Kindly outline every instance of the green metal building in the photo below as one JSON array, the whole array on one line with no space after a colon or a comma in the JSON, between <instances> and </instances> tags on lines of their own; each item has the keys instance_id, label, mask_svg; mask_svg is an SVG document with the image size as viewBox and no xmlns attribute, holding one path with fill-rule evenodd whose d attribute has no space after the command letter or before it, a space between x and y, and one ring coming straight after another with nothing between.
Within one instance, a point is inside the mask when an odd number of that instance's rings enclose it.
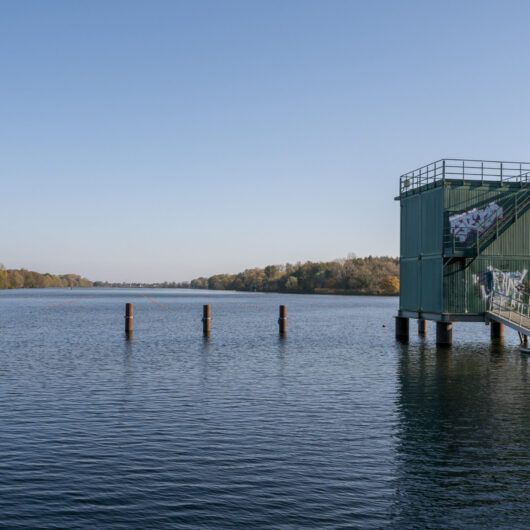
<instances>
[{"instance_id":1,"label":"green metal building","mask_svg":"<svg viewBox=\"0 0 530 530\"><path fill-rule=\"evenodd\" d=\"M516 162L500 162L454 159L443 159L400 176L400 195L395 199L400 201L401 211L400 258L400 306L398 319L413 318L448 323L456 321L486 321L493 294L498 293L519 299L528 291L530 263L530 163Z\"/></svg>"}]
</instances>

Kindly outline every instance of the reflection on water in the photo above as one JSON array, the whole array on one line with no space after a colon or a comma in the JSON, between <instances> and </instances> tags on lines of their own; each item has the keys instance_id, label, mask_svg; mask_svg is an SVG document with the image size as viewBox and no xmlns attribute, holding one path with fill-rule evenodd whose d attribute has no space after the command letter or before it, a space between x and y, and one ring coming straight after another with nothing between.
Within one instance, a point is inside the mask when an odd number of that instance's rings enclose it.
<instances>
[{"instance_id":1,"label":"reflection on water","mask_svg":"<svg viewBox=\"0 0 530 530\"><path fill-rule=\"evenodd\" d=\"M508 331L504 343L490 344L488 327L455 324L453 348L436 350L433 325L426 340L413 335L407 346L393 340L397 299L155 290L90 290L90 298L59 289L0 293L0 526L30 528L404 528L523 527L528 522L527 496L530 456L530 437L528 359L517 350L518 337ZM135 335L126 341L123 331L123 303L135 302ZM201 320L203 303L214 305L211 336L203 338ZM279 304L289 305L288 336L279 338L277 319Z\"/></svg>"},{"instance_id":2,"label":"reflection on water","mask_svg":"<svg viewBox=\"0 0 530 530\"><path fill-rule=\"evenodd\" d=\"M393 515L395 524L408 527L412 524L431 528L471 526L486 527L514 527L522 525L528 512L527 502L528 482L530 478L530 418L527 358L513 350L507 352L500 343L492 344L454 345L450 351L441 350L422 344L402 347L399 357L398 372L399 390L396 403L399 416L396 451L397 476Z\"/></svg>"}]
</instances>

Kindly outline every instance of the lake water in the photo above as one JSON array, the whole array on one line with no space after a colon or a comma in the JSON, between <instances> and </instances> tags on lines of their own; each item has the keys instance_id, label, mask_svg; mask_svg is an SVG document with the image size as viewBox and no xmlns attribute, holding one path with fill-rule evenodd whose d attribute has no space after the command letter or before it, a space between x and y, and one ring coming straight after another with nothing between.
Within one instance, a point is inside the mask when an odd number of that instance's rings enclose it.
<instances>
[{"instance_id":1,"label":"lake water","mask_svg":"<svg viewBox=\"0 0 530 530\"><path fill-rule=\"evenodd\" d=\"M517 335L507 329L504 346L489 344L489 329L482 324L455 324L453 348L436 350L432 323L427 340L417 338L411 321L411 341L407 346L395 342L393 317L397 310L397 298L284 295L172 290L50 289L0 291L0 526L12 528L392 528L513 528L530 526L530 373L527 357L519 352ZM124 339L124 302L135 302L134 338ZM201 317L204 303L212 303L212 333L209 341L202 338ZM278 338L278 304L288 304L288 336Z\"/></svg>"}]
</instances>

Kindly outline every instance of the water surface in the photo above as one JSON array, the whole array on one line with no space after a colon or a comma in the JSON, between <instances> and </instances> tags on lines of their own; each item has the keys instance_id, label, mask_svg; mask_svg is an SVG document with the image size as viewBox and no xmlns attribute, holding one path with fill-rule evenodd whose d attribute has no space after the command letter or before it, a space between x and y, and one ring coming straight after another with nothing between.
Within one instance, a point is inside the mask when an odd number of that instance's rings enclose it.
<instances>
[{"instance_id":1,"label":"water surface","mask_svg":"<svg viewBox=\"0 0 530 530\"><path fill-rule=\"evenodd\" d=\"M0 291L0 527L123 528L405 528L526 527L530 518L527 503L530 474L530 387L527 357L519 353L517 335L508 330L504 345L490 345L488 329L482 324L454 324L454 347L437 351L432 328L426 340L416 338L413 326L409 345L396 343L392 332L397 298L285 295L173 290L49 289ZM124 302L135 302L134 339L124 339ZM201 319L203 303L212 303L213 321L210 340L202 339ZM283 340L277 333L278 304L288 304L288 336Z\"/></svg>"}]
</instances>

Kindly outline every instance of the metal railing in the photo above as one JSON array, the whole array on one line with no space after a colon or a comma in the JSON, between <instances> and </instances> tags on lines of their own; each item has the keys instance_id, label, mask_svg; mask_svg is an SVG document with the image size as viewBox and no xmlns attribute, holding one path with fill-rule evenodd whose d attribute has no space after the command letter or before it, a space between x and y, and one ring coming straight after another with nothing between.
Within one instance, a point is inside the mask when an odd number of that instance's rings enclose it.
<instances>
[{"instance_id":1,"label":"metal railing","mask_svg":"<svg viewBox=\"0 0 530 530\"><path fill-rule=\"evenodd\" d=\"M488 306L488 312L494 315L496 315L520 327L530 331L530 304L523 301L520 296L510 296L495 290L490 293L490 298Z\"/></svg>"},{"instance_id":2,"label":"metal railing","mask_svg":"<svg viewBox=\"0 0 530 530\"><path fill-rule=\"evenodd\" d=\"M451 159L442 159L404 174L400 176L400 195L440 181L450 180L474 180L478 181L491 180L498 180L502 183L509 182L530 183L530 162L493 161L481 160Z\"/></svg>"}]
</instances>

